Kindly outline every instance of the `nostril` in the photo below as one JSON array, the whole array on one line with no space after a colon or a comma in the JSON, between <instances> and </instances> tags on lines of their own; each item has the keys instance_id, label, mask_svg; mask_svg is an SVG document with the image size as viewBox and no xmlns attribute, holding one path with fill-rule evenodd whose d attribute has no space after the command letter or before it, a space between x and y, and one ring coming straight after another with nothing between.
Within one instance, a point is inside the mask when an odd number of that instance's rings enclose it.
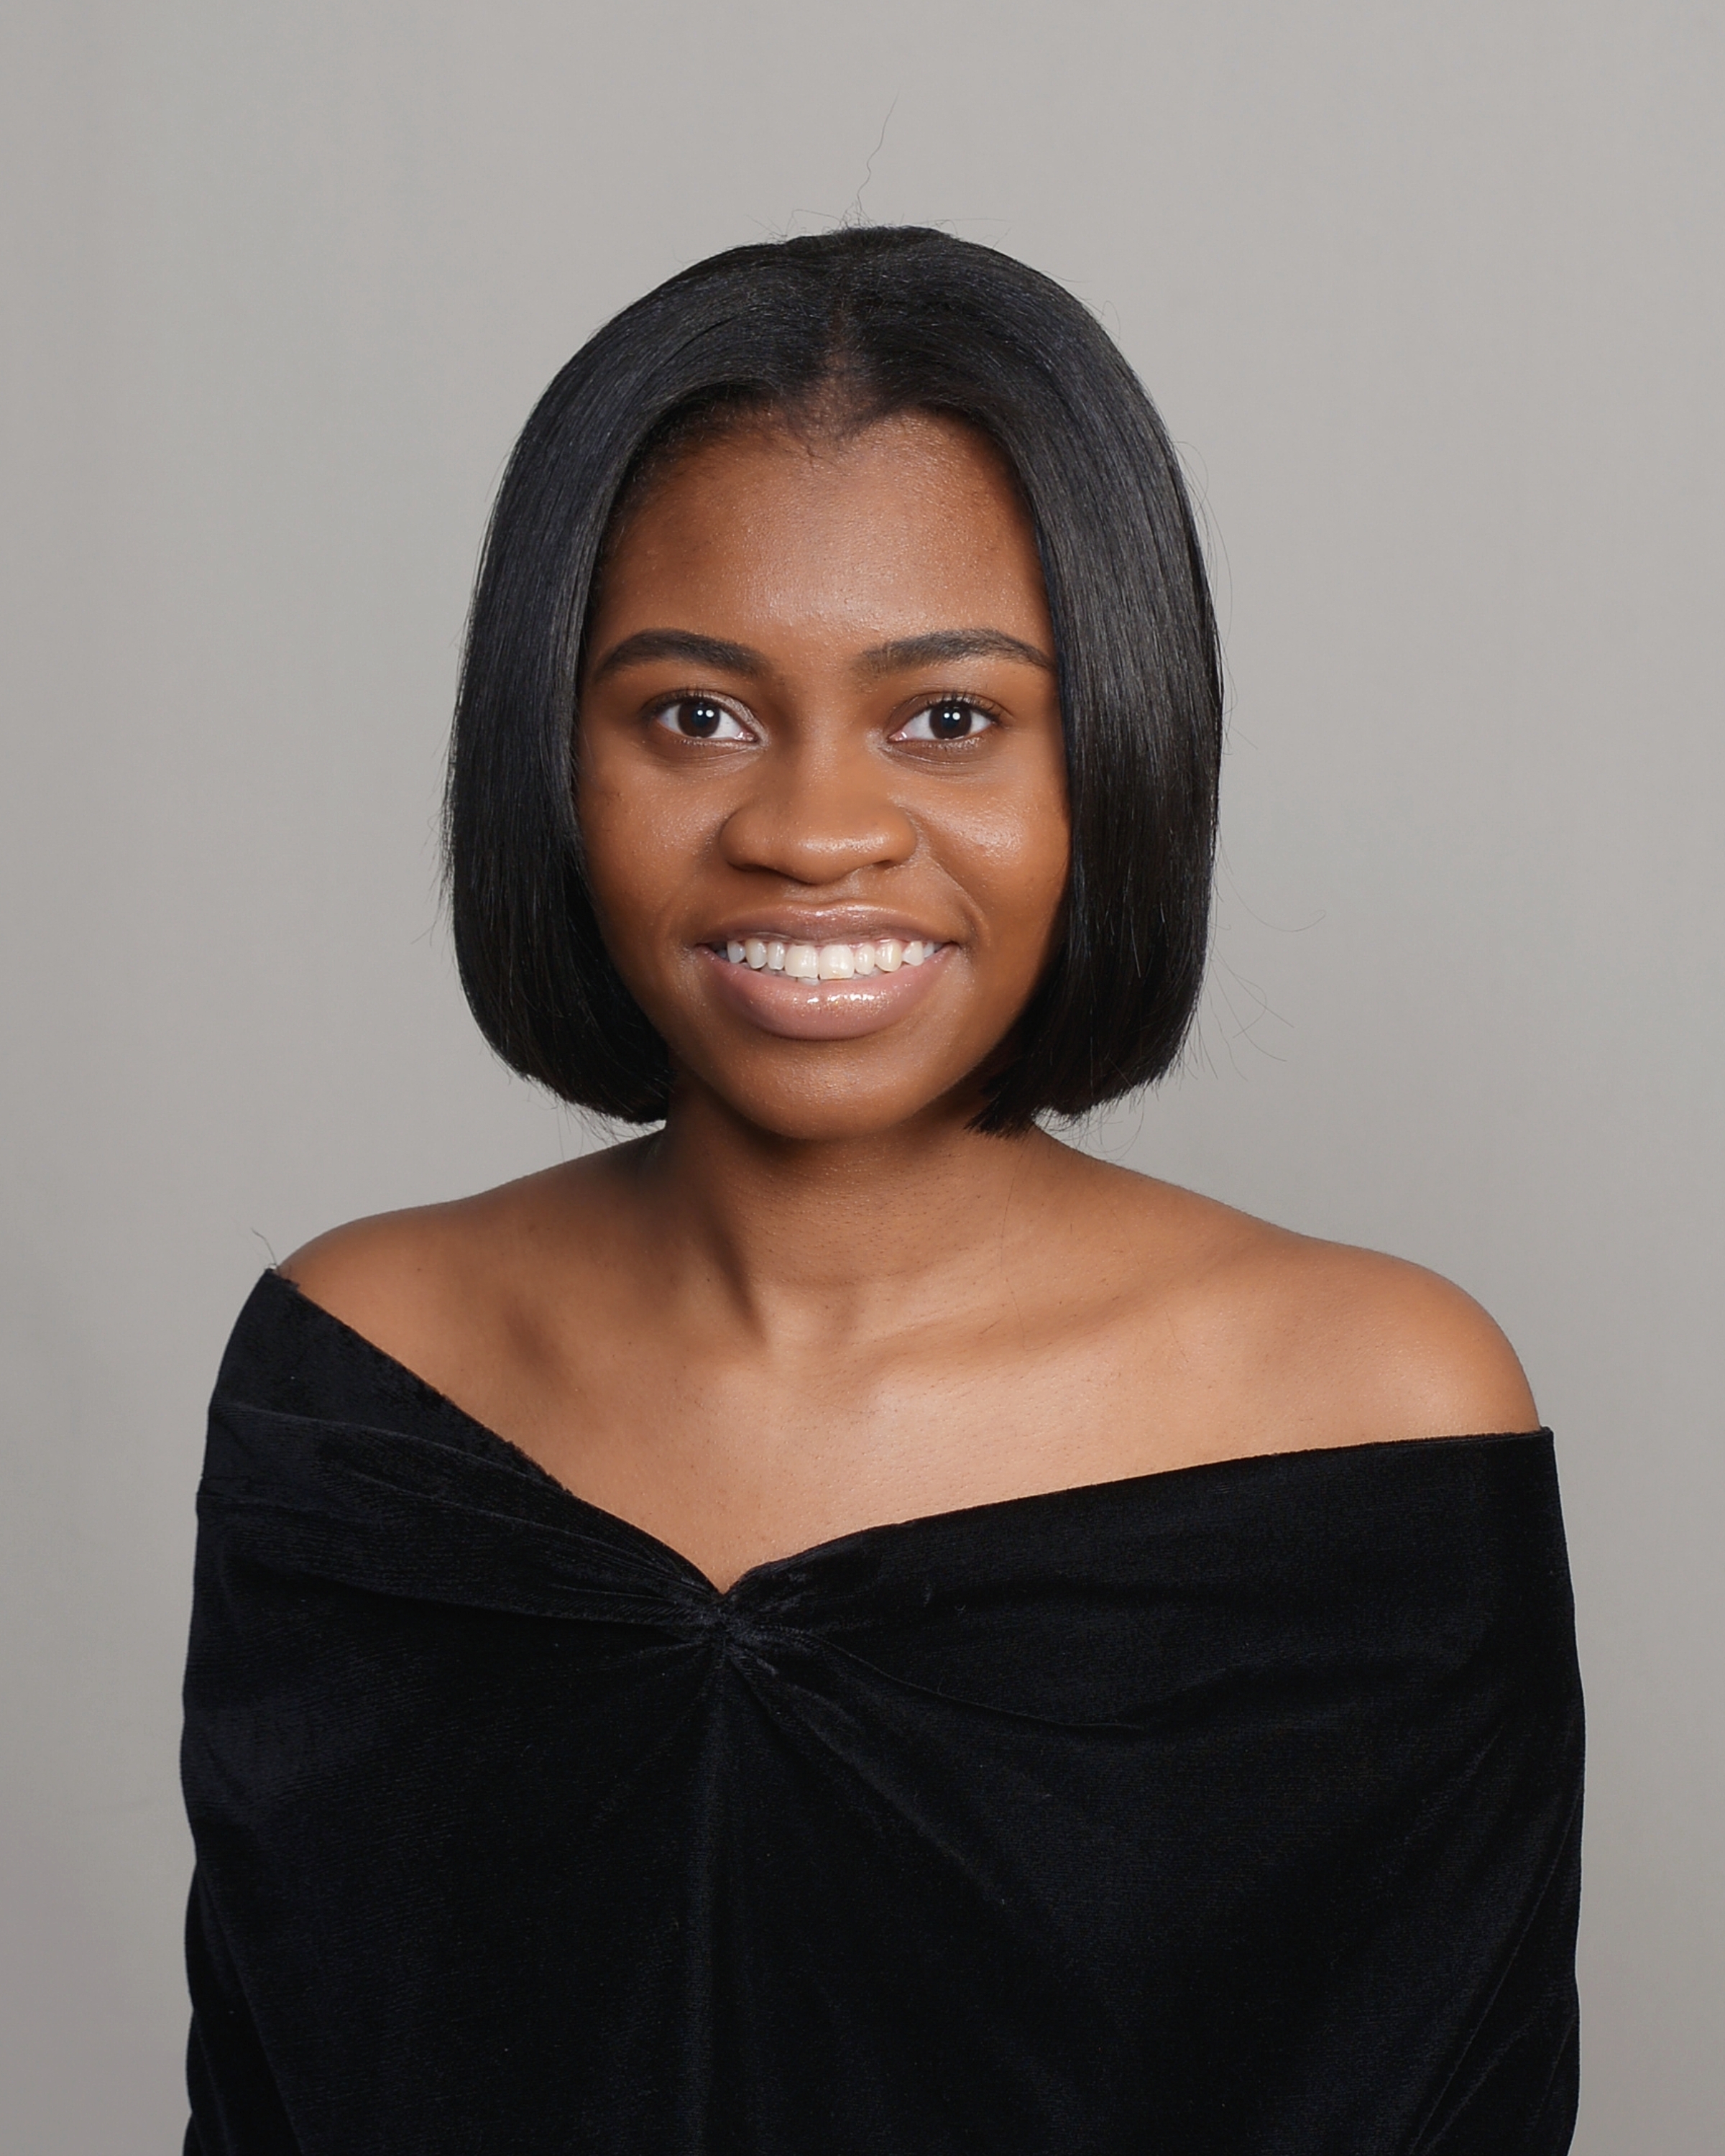
<instances>
[{"instance_id":1,"label":"nostril","mask_svg":"<svg viewBox=\"0 0 1725 2156\"><path fill-rule=\"evenodd\" d=\"M836 812L832 804L783 799L751 802L735 811L725 826L720 839L725 858L734 866L767 869L812 889L829 886L865 867L901 864L916 851L918 835L910 819L891 803L850 804Z\"/></svg>"}]
</instances>

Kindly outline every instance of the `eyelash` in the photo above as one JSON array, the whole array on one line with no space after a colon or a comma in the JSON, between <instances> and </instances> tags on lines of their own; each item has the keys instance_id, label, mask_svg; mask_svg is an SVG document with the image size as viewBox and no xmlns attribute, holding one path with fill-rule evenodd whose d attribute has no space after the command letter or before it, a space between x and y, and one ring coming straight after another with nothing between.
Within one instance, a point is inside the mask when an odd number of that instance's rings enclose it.
<instances>
[{"instance_id":1,"label":"eyelash","mask_svg":"<svg viewBox=\"0 0 1725 2156\"><path fill-rule=\"evenodd\" d=\"M944 742L931 736L929 746L963 747L999 724L999 714L987 701L972 695L950 694L935 696L919 705L888 738L897 742L909 726L941 709L963 709L988 721L985 726ZM685 689L655 701L649 714L653 724L685 741L712 740L714 735L682 734L668 721L682 706L706 705L742 727L747 723L726 702L709 692Z\"/></svg>"},{"instance_id":2,"label":"eyelash","mask_svg":"<svg viewBox=\"0 0 1725 2156\"><path fill-rule=\"evenodd\" d=\"M745 723L722 700L707 692L684 690L655 701L649 714L652 722L675 737L689 741L711 739L710 736L681 734L667 722L681 706L699 705L709 706L740 726Z\"/></svg>"},{"instance_id":3,"label":"eyelash","mask_svg":"<svg viewBox=\"0 0 1725 2156\"><path fill-rule=\"evenodd\" d=\"M983 727L943 742L931 735L931 745L958 747L979 738L981 733L992 731L999 722L998 714L979 698L967 695L943 695L927 701L918 707L891 737L895 740L903 734L906 727L939 710L963 710L988 721Z\"/></svg>"}]
</instances>

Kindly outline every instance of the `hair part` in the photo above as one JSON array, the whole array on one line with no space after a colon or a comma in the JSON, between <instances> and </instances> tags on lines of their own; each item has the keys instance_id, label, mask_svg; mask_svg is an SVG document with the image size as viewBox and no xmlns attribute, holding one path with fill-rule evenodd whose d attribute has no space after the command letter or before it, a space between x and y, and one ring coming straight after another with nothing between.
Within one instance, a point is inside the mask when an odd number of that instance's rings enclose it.
<instances>
[{"instance_id":1,"label":"hair part","mask_svg":"<svg viewBox=\"0 0 1725 2156\"><path fill-rule=\"evenodd\" d=\"M727 251L675 276L605 325L560 372L531 416L506 468L488 529L470 622L451 750L445 826L455 949L463 986L481 1030L506 1063L573 1103L629 1122L658 1121L668 1108L673 1074L666 1048L611 963L585 882L575 789L574 737L585 633L598 579L619 532L662 475L696 445L752 420L841 438L897 412L923 409L965 418L991 440L1016 480L1035 532L1055 639L1071 826L1071 865L1053 955L988 1086L979 1128L1020 1131L1041 1112L1074 1116L1156 1080L1173 1064L1193 1020L1207 953L1221 742L1222 683L1214 621L1196 527L1173 449L1145 391L1094 317L1057 284L999 252L922 228L865 228Z\"/></svg>"}]
</instances>

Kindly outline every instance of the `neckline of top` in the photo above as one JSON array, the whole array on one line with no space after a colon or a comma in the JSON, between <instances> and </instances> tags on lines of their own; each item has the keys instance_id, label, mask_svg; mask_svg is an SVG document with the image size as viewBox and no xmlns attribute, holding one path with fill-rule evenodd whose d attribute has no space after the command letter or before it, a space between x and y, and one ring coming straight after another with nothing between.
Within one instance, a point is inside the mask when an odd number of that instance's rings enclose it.
<instances>
[{"instance_id":1,"label":"neckline of top","mask_svg":"<svg viewBox=\"0 0 1725 2156\"><path fill-rule=\"evenodd\" d=\"M1420 1438L1358 1440L1343 1445L1235 1455L1008 1496L866 1525L750 1566L722 1589L694 1560L637 1522L580 1495L519 1445L480 1419L405 1363L306 1294L285 1274L270 1266L258 1285L270 1284L399 1383L406 1382L440 1410L453 1416L564 1501L655 1552L719 1602L728 1602L750 1584L862 1543L957 1521L970 1521L1106 1491L1127 1496L1150 1486L1168 1486L1189 1478L1303 1460L1333 1460L1551 1438L1548 1425L1527 1431L1445 1434Z\"/></svg>"}]
</instances>

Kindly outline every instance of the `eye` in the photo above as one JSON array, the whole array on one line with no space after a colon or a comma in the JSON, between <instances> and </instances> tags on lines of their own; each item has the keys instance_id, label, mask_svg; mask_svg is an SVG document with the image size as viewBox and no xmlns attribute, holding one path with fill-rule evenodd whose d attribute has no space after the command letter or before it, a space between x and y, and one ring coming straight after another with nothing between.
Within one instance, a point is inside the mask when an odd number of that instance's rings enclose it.
<instances>
[{"instance_id":1,"label":"eye","mask_svg":"<svg viewBox=\"0 0 1725 2156\"><path fill-rule=\"evenodd\" d=\"M654 714L654 724L683 739L747 742L754 738L730 710L711 697L685 694L661 706Z\"/></svg>"},{"instance_id":2,"label":"eye","mask_svg":"<svg viewBox=\"0 0 1725 2156\"><path fill-rule=\"evenodd\" d=\"M950 742L970 739L997 724L993 718L975 704L958 698L943 698L923 708L891 737L894 741Z\"/></svg>"}]
</instances>

